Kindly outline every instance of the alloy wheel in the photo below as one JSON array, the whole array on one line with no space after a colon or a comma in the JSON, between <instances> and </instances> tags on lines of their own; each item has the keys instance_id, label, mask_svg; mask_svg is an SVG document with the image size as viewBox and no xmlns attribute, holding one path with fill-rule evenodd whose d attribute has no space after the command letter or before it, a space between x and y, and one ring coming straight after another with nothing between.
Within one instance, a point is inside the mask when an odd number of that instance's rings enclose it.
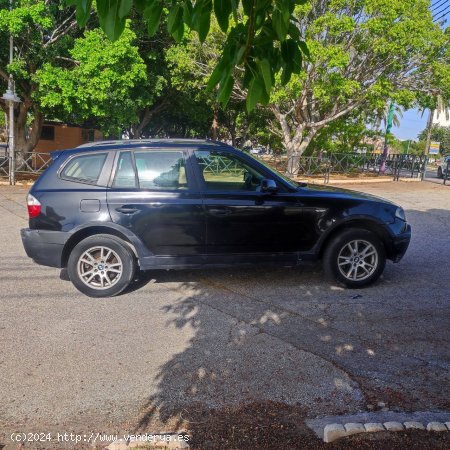
<instances>
[{"instance_id":1,"label":"alloy wheel","mask_svg":"<svg viewBox=\"0 0 450 450\"><path fill-rule=\"evenodd\" d=\"M82 282L91 288L99 290L107 289L115 285L121 278L123 271L123 267L122 260L116 252L110 248L102 246L95 246L85 251L78 260L77 269L78 275Z\"/></svg>"},{"instance_id":2,"label":"alloy wheel","mask_svg":"<svg viewBox=\"0 0 450 450\"><path fill-rule=\"evenodd\" d=\"M341 249L338 255L338 268L342 275L347 279L353 281L361 281L370 277L377 268L379 259L378 257L378 253L374 245L365 240L354 240L345 244Z\"/></svg>"}]
</instances>

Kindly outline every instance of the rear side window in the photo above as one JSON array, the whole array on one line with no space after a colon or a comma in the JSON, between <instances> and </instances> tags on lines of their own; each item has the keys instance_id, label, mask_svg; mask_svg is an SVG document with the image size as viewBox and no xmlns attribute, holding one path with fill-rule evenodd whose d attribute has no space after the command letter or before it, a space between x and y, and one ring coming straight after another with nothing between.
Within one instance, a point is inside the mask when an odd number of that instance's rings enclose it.
<instances>
[{"instance_id":1,"label":"rear side window","mask_svg":"<svg viewBox=\"0 0 450 450\"><path fill-rule=\"evenodd\" d=\"M107 156L106 153L97 154L82 155L72 158L64 168L61 174L61 178L68 179L68 180L92 184L96 184L97 183Z\"/></svg>"},{"instance_id":2,"label":"rear side window","mask_svg":"<svg viewBox=\"0 0 450 450\"><path fill-rule=\"evenodd\" d=\"M139 182L140 189L165 190L188 189L184 158L182 152L174 151L149 151L147 152L135 152L135 161Z\"/></svg>"}]
</instances>

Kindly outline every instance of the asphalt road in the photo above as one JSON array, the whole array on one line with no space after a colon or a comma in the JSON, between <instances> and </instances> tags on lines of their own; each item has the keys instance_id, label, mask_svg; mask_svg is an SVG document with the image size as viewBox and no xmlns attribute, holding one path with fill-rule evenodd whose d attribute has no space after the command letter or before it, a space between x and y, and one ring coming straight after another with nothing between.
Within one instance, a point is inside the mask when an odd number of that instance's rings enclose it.
<instances>
[{"instance_id":1,"label":"asphalt road","mask_svg":"<svg viewBox=\"0 0 450 450\"><path fill-rule=\"evenodd\" d=\"M10 432L55 432L174 431L181 428L195 430L196 422L186 422L196 412L213 408L217 411L235 405L272 403L300 409L306 417L364 411L382 401L392 410L450 410L450 308L448 255L450 246L450 187L424 182L354 185L351 189L362 190L394 200L404 207L414 231L409 251L400 264L388 263L383 278L372 287L361 290L345 290L324 280L320 264L293 269L267 268L169 272L157 271L151 273L126 294L112 299L90 299L82 295L67 281L60 279L60 270L38 266L26 257L20 241L19 229L27 225L24 203L25 189L0 186L0 419L0 443L11 445Z\"/></svg>"}]
</instances>

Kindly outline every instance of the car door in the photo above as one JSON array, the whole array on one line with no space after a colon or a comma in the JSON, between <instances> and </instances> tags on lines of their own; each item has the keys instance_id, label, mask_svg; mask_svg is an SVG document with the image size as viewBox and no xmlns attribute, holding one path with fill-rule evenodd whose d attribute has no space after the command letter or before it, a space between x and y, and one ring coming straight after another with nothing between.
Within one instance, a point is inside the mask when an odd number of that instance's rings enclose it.
<instances>
[{"instance_id":1,"label":"car door","mask_svg":"<svg viewBox=\"0 0 450 450\"><path fill-rule=\"evenodd\" d=\"M110 214L114 222L128 228L141 239L150 252L157 256L193 256L205 253L205 233L206 227L201 194L195 187L195 182L191 172L187 149L167 149L137 149L133 151L121 151L117 158L115 173L107 196Z\"/></svg>"},{"instance_id":2,"label":"car door","mask_svg":"<svg viewBox=\"0 0 450 450\"><path fill-rule=\"evenodd\" d=\"M292 253L291 258L296 259L296 253L305 247L302 230L303 224L302 205L295 194L279 184L278 192L272 195L260 192L260 184L262 179L270 178L270 172L265 171L261 166L252 164L252 158L240 157L237 153L224 150L196 150L194 160L197 166L198 176L203 186L206 221L206 242L208 255L249 255L260 254L271 255Z\"/></svg>"}]
</instances>

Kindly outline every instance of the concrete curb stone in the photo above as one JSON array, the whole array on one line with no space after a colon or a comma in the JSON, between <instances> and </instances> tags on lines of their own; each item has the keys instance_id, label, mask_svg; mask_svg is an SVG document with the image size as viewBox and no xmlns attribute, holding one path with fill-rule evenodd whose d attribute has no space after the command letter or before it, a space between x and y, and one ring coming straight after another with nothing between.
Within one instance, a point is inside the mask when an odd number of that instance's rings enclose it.
<instances>
[{"instance_id":1,"label":"concrete curb stone","mask_svg":"<svg viewBox=\"0 0 450 450\"><path fill-rule=\"evenodd\" d=\"M366 431L367 432L376 432L385 431L385 429L382 423L366 423L365 425L364 423L364 427Z\"/></svg>"},{"instance_id":2,"label":"concrete curb stone","mask_svg":"<svg viewBox=\"0 0 450 450\"><path fill-rule=\"evenodd\" d=\"M403 423L406 429L416 429L425 430L425 426L420 422L414 421L408 421Z\"/></svg>"},{"instance_id":3,"label":"concrete curb stone","mask_svg":"<svg viewBox=\"0 0 450 450\"><path fill-rule=\"evenodd\" d=\"M438 422L429 422L426 428L429 431L435 431L437 432L448 431L448 430L444 423Z\"/></svg>"},{"instance_id":4,"label":"concrete curb stone","mask_svg":"<svg viewBox=\"0 0 450 450\"><path fill-rule=\"evenodd\" d=\"M365 429L363 424L359 423L348 423L344 425L347 437L349 435L361 433L365 432Z\"/></svg>"},{"instance_id":5,"label":"concrete curb stone","mask_svg":"<svg viewBox=\"0 0 450 450\"><path fill-rule=\"evenodd\" d=\"M415 421L406 421L403 423L392 421L383 423L370 422L368 423L362 423L352 422L344 424L332 423L334 424L328 424L324 427L323 438L324 442L329 443L341 438L361 433L370 433L386 431L391 431L396 432L410 429L419 430L427 430L431 432L443 432L450 431L450 422L445 423L434 421L435 422L430 422L425 426L423 423Z\"/></svg>"},{"instance_id":6,"label":"concrete curb stone","mask_svg":"<svg viewBox=\"0 0 450 450\"><path fill-rule=\"evenodd\" d=\"M404 427L402 423L393 421L388 421L383 424L387 431L403 431L404 429Z\"/></svg>"}]
</instances>

